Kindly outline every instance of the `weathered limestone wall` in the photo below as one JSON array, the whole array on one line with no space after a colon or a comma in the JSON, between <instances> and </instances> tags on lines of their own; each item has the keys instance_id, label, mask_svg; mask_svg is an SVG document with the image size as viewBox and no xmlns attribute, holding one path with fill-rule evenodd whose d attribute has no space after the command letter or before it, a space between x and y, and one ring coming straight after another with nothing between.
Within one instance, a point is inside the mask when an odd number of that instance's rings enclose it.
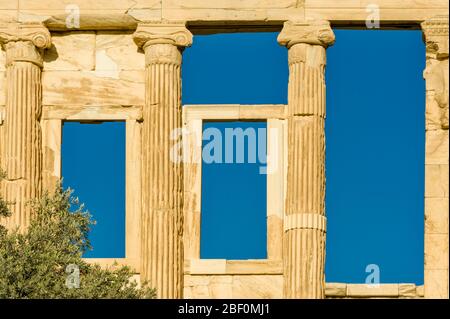
<instances>
[{"instance_id":1,"label":"weathered limestone wall","mask_svg":"<svg viewBox=\"0 0 450 319\"><path fill-rule=\"evenodd\" d=\"M185 275L184 280L184 298L191 299L202 299L231 298L243 299L246 298L266 299L283 298L283 274L277 275Z\"/></svg>"},{"instance_id":2,"label":"weathered limestone wall","mask_svg":"<svg viewBox=\"0 0 450 319\"><path fill-rule=\"evenodd\" d=\"M145 90L145 77L144 56L133 42L132 33L114 32L105 31L103 32L76 32L56 33L52 35L53 45L46 53L44 59L43 90L43 105L54 106L88 105L96 106L120 105L125 106L144 106Z\"/></svg>"},{"instance_id":3,"label":"weathered limestone wall","mask_svg":"<svg viewBox=\"0 0 450 319\"><path fill-rule=\"evenodd\" d=\"M256 298L257 299L279 299L283 298L283 274L275 274L271 275L185 275L184 298L191 299L214 299L219 298L242 299ZM377 287L370 287L364 284L326 283L324 294L324 298L331 299L370 299L374 298L389 299L419 299L424 297L424 286L417 286L413 284L382 284Z\"/></svg>"},{"instance_id":4,"label":"weathered limestone wall","mask_svg":"<svg viewBox=\"0 0 450 319\"><path fill-rule=\"evenodd\" d=\"M59 154L54 153L60 151L61 136L55 132L62 130L59 118L49 114L48 110L67 110L65 117L84 117L88 120L103 119L100 113L105 113L108 108L113 107L116 112L140 108L144 105L145 93L145 56L136 46L133 41L132 32L102 31L87 31L77 32L60 32L52 33L52 47L46 51L44 56L43 83L43 117L42 126L47 132L43 149L44 155L43 180L45 189L52 189L60 176L61 163ZM82 116L80 110L86 110Z\"/></svg>"},{"instance_id":5,"label":"weathered limestone wall","mask_svg":"<svg viewBox=\"0 0 450 319\"><path fill-rule=\"evenodd\" d=\"M326 298L330 298L353 299L357 298L374 299L378 298L389 299L419 299L424 297L424 286L417 286L414 284L381 284L377 286L370 286L366 284L356 284L334 283L327 283L326 285L325 292Z\"/></svg>"},{"instance_id":6,"label":"weathered limestone wall","mask_svg":"<svg viewBox=\"0 0 450 319\"><path fill-rule=\"evenodd\" d=\"M448 266L449 256L448 234L449 230L449 46L448 15L433 18L426 21L422 24L426 46L426 68L423 73L426 81L426 114L425 118L426 128L425 186L425 270L424 274L425 288L425 298L448 298L449 294L449 270Z\"/></svg>"},{"instance_id":7,"label":"weathered limestone wall","mask_svg":"<svg viewBox=\"0 0 450 319\"><path fill-rule=\"evenodd\" d=\"M145 76L144 65L145 57L134 44L131 32L117 32L113 31L85 32L60 32L52 33L52 46L45 51L42 76L44 117L48 118L47 109L65 111L73 110L74 115L83 108L91 113L91 118L95 119L95 110L113 107L122 107L130 111L140 108L144 105L145 95ZM4 75L4 51L0 51L0 75ZM4 105L5 97L5 91L0 89L0 106ZM0 84L5 83L5 77L0 77Z\"/></svg>"}]
</instances>

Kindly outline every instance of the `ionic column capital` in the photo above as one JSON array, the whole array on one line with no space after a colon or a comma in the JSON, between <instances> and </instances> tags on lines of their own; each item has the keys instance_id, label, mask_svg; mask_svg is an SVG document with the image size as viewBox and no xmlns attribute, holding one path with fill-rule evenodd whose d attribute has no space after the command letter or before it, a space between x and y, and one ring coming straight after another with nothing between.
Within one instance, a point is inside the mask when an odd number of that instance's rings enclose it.
<instances>
[{"instance_id":1,"label":"ionic column capital","mask_svg":"<svg viewBox=\"0 0 450 319\"><path fill-rule=\"evenodd\" d=\"M142 48L145 52L146 56L146 65L158 63L181 64L181 54L179 49L190 46L192 43L193 35L186 27L185 22L180 23L147 23L139 24L136 31L133 36L134 40L138 47Z\"/></svg>"},{"instance_id":2,"label":"ionic column capital","mask_svg":"<svg viewBox=\"0 0 450 319\"><path fill-rule=\"evenodd\" d=\"M426 45L427 55L433 57L437 59L444 59L448 58L449 54L449 15L440 15L424 21L421 25Z\"/></svg>"},{"instance_id":3,"label":"ionic column capital","mask_svg":"<svg viewBox=\"0 0 450 319\"><path fill-rule=\"evenodd\" d=\"M335 36L328 21L322 20L316 20L312 21L286 21L282 30L278 37L279 44L290 48L296 44L301 44L301 43L321 46L325 48L334 44L335 40Z\"/></svg>"},{"instance_id":4,"label":"ionic column capital","mask_svg":"<svg viewBox=\"0 0 450 319\"><path fill-rule=\"evenodd\" d=\"M14 62L30 62L42 67L42 50L51 47L51 36L49 31L45 26L40 23L10 23L5 25L0 25L0 43L6 52L6 66L10 65Z\"/></svg>"},{"instance_id":5,"label":"ionic column capital","mask_svg":"<svg viewBox=\"0 0 450 319\"><path fill-rule=\"evenodd\" d=\"M160 23L157 22L153 23L143 23L139 24L133 36L133 38L138 47L145 49L147 46L155 44L170 44L179 47L187 47L192 44L193 36L191 32L186 28L186 24L184 22L170 23Z\"/></svg>"}]
</instances>

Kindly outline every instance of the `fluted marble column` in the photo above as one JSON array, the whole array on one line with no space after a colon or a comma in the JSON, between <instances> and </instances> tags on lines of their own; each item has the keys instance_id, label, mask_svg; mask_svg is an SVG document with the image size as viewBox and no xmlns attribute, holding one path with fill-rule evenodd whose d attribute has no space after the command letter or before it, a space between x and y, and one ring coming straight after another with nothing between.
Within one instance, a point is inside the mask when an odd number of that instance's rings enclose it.
<instances>
[{"instance_id":1,"label":"fluted marble column","mask_svg":"<svg viewBox=\"0 0 450 319\"><path fill-rule=\"evenodd\" d=\"M426 298L448 298L449 266L449 246L448 237L449 231L448 227L449 213L449 151L448 147L449 143L449 15L441 15L429 19L422 23L422 28L426 45L426 68L424 72L424 77L426 81L426 115L425 119L426 129L425 183L425 253L424 282Z\"/></svg>"},{"instance_id":2,"label":"fluted marble column","mask_svg":"<svg viewBox=\"0 0 450 319\"><path fill-rule=\"evenodd\" d=\"M284 263L284 298L324 298L324 291L325 287L324 274L326 222L324 202L325 196L325 142L324 131L325 109L325 87L324 70L326 63L326 48L334 43L334 35L328 22L286 22L283 29L278 38L279 43L286 46L289 50L289 71L290 69L288 100L288 152L287 189L284 222L283 257Z\"/></svg>"},{"instance_id":3,"label":"fluted marble column","mask_svg":"<svg viewBox=\"0 0 450 319\"><path fill-rule=\"evenodd\" d=\"M192 35L186 28L184 24L140 24L135 32L134 37L136 44L144 50L146 59L146 99L143 113L142 168L141 263L141 280L148 280L150 284L157 289L158 298L181 298L183 291L183 171L182 162L173 161L171 155L172 148L177 141L171 138L174 131L182 127L181 92L181 49L192 44Z\"/></svg>"},{"instance_id":4,"label":"fluted marble column","mask_svg":"<svg viewBox=\"0 0 450 319\"><path fill-rule=\"evenodd\" d=\"M49 32L42 24L10 24L4 27L0 27L0 42L6 53L6 103L3 142L1 160L1 166L7 175L1 186L2 194L5 200L11 203L12 216L6 219L6 227L11 228L18 226L20 230L26 229L30 223L31 209L29 201L38 197L41 193L42 181L42 153L40 121L42 102L41 89L41 73L43 65L42 50L51 46L51 37Z\"/></svg>"}]
</instances>

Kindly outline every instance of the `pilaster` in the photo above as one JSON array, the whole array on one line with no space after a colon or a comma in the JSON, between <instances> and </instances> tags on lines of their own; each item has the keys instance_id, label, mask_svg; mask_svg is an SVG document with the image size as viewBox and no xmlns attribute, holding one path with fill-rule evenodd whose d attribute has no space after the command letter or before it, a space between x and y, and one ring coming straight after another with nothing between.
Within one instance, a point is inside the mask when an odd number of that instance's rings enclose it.
<instances>
[{"instance_id":1,"label":"pilaster","mask_svg":"<svg viewBox=\"0 0 450 319\"><path fill-rule=\"evenodd\" d=\"M425 298L449 298L449 270L448 266L449 254L448 233L449 211L449 114L449 27L448 15L442 15L426 20L421 24L426 45L426 68L423 73L426 81L426 138L425 175L425 255L424 276Z\"/></svg>"}]
</instances>

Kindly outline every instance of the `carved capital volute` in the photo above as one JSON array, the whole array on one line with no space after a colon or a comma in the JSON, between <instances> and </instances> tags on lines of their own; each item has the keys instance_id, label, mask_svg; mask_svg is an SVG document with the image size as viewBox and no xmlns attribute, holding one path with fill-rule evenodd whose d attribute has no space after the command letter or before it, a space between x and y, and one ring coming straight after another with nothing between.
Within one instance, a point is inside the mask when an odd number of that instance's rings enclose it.
<instances>
[{"instance_id":1,"label":"carved capital volute","mask_svg":"<svg viewBox=\"0 0 450 319\"><path fill-rule=\"evenodd\" d=\"M424 21L421 25L423 32L424 40L426 44L427 57L438 59L447 59L449 56L449 15L440 15Z\"/></svg>"},{"instance_id":2,"label":"carved capital volute","mask_svg":"<svg viewBox=\"0 0 450 319\"><path fill-rule=\"evenodd\" d=\"M335 36L328 21L319 20L321 21L303 21L297 22L289 21L285 22L282 30L278 37L279 44L290 48L294 45L302 43L321 46L325 48L335 43Z\"/></svg>"},{"instance_id":3,"label":"carved capital volute","mask_svg":"<svg viewBox=\"0 0 450 319\"><path fill-rule=\"evenodd\" d=\"M6 66L10 65L14 62L30 62L42 67L43 62L42 59L42 54L43 50L49 48L51 45L51 36L49 31L45 26L40 23L10 23L5 25L0 25L0 43L6 52Z\"/></svg>"},{"instance_id":4,"label":"carved capital volute","mask_svg":"<svg viewBox=\"0 0 450 319\"><path fill-rule=\"evenodd\" d=\"M145 23L139 24L136 31L133 36L136 45L144 50L146 54L146 64L148 65L154 63L181 63L181 55L180 50L191 45L192 44L193 36L191 32L187 29L185 23Z\"/></svg>"}]
</instances>

